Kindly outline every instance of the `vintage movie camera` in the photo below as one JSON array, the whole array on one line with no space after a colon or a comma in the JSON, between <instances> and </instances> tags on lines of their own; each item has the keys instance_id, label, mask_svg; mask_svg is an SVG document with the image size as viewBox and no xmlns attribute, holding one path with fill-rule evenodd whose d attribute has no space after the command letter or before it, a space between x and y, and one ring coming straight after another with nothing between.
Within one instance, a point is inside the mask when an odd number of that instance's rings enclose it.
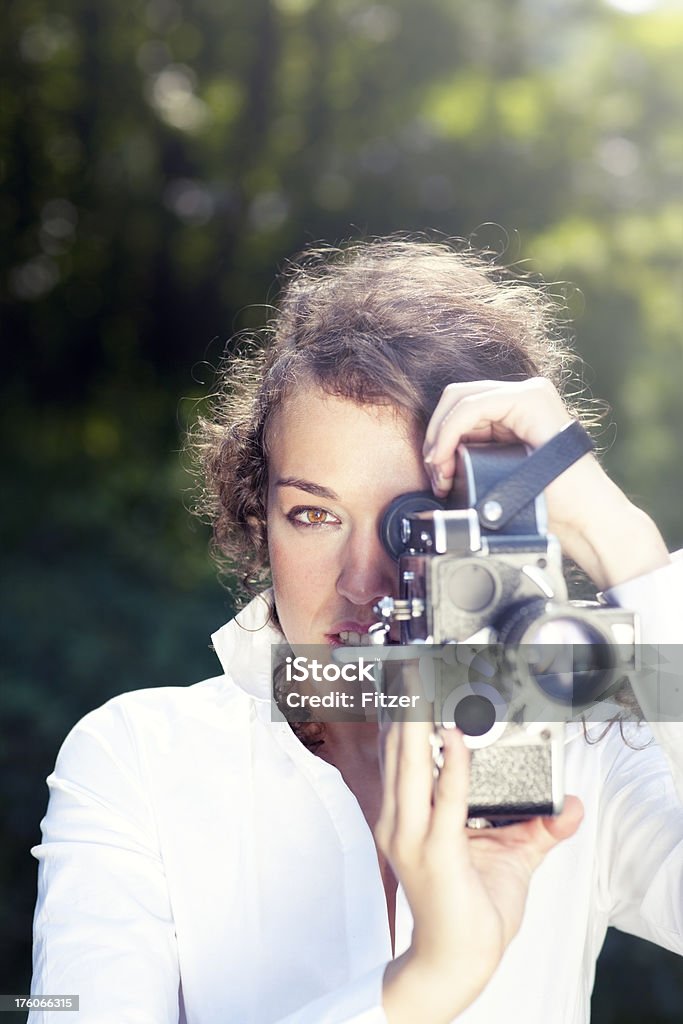
<instances>
[{"instance_id":1,"label":"vintage movie camera","mask_svg":"<svg viewBox=\"0 0 683 1024\"><path fill-rule=\"evenodd\" d=\"M399 496L388 508L381 529L383 543L399 566L399 597L384 597L375 608L385 624L385 641L410 646L424 661L429 649L435 726L460 727L472 752L469 825L476 828L557 813L562 809L565 723L620 687L636 662L637 626L633 613L591 602L569 602L559 542L548 533L543 488L590 448L590 440L578 423L573 423L533 453L523 445L477 444L460 446L455 485L446 507L429 492Z\"/></svg>"}]
</instances>

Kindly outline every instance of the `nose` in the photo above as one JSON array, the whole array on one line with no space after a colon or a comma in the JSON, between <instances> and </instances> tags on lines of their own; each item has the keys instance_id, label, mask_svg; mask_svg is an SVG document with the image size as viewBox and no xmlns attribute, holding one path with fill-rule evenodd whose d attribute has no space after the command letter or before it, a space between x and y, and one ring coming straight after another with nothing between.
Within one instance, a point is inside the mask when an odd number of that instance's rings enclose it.
<instances>
[{"instance_id":1,"label":"nose","mask_svg":"<svg viewBox=\"0 0 683 1024\"><path fill-rule=\"evenodd\" d=\"M385 550L379 536L377 528L370 526L352 530L346 542L342 557L340 570L337 581L337 592L353 604L359 606L371 605L384 596L397 596L397 566Z\"/></svg>"}]
</instances>

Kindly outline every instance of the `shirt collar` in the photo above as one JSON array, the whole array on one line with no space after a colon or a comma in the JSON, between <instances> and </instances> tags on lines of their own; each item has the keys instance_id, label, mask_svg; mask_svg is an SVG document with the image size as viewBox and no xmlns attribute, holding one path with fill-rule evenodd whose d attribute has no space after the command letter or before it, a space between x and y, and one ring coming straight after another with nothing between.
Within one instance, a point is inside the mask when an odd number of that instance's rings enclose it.
<instances>
[{"instance_id":1,"label":"shirt collar","mask_svg":"<svg viewBox=\"0 0 683 1024\"><path fill-rule=\"evenodd\" d=\"M282 633L271 623L272 605L272 590L267 590L257 596L234 618L212 635L213 645L225 673L244 691L258 700L269 700L271 696L271 646L285 643Z\"/></svg>"}]
</instances>

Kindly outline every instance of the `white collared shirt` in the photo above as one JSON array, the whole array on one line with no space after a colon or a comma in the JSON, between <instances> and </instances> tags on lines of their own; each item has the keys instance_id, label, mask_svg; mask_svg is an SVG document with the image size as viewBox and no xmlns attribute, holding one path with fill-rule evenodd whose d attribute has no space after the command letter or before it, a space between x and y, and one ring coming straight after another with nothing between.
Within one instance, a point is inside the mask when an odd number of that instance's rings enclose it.
<instances>
[{"instance_id":1,"label":"white collared shirt","mask_svg":"<svg viewBox=\"0 0 683 1024\"><path fill-rule=\"evenodd\" d=\"M80 995L80 1024L387 1024L380 1000L383 970L392 955L385 897L372 836L357 801L336 769L307 750L284 723L270 721L270 645L281 637L263 623L265 601L257 599L213 637L225 674L192 686L143 690L118 696L84 718L66 738L49 781L50 799L41 844L31 851L40 861L32 992ZM583 1024L588 1020L595 961L610 923L683 954L683 809L669 765L683 781L681 726L659 728L669 764L658 745L637 751L624 744L616 727L593 746L571 725L566 750L566 790L582 797L586 816L577 834L551 852L532 880L523 925L481 997L457 1019L463 1023ZM671 642L680 638L679 616L683 563L611 591L610 598L642 612L645 640ZM412 920L400 887L396 911L396 956L410 944ZM28 1016L32 1024L64 1024L65 1018L44 1011ZM647 740L637 729L630 735L637 745Z\"/></svg>"}]
</instances>

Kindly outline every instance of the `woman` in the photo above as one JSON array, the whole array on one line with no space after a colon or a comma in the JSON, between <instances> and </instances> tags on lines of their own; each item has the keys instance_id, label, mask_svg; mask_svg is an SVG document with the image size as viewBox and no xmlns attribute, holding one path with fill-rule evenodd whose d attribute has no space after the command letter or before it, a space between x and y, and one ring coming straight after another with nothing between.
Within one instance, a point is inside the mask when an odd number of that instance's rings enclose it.
<instances>
[{"instance_id":1,"label":"woman","mask_svg":"<svg viewBox=\"0 0 683 1024\"><path fill-rule=\"evenodd\" d=\"M66 740L55 769L39 858L34 992L79 991L85 1021L380 1022L586 1021L595 961L609 922L682 952L683 786L675 726L656 726L662 746L647 746L637 727L611 728L599 742L588 743L580 726L570 727L565 757L568 797L563 814L474 835L466 830L467 755L457 733L445 737L445 763L434 793L428 725L393 726L387 737L382 775L377 731L372 725L328 721L294 730L271 717L270 644L355 644L373 621L376 599L397 592L396 569L378 540L378 525L389 502L399 494L428 487L443 496L453 482L455 449L461 441L517 438L535 447L552 438L571 418L556 388L564 380L566 359L550 331L545 295L448 246L382 240L313 255L291 274L273 324L271 345L259 360L232 363L212 419L202 424L198 441L218 548L254 582L270 574L272 586L212 638L226 674L193 687L128 693L86 717ZM682 579L653 523L609 481L592 455L585 455L546 489L551 531L609 599L640 612L644 640L662 643L678 639L673 614Z\"/></svg>"}]
</instances>

